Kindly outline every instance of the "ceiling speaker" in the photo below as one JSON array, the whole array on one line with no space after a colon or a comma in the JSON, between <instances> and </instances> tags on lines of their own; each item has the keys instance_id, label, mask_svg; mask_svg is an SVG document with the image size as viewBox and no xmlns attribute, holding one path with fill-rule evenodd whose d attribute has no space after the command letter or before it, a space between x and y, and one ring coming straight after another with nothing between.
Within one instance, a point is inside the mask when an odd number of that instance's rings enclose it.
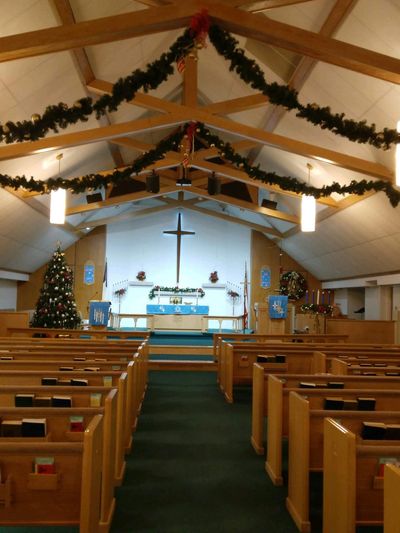
<instances>
[{"instance_id":1,"label":"ceiling speaker","mask_svg":"<svg viewBox=\"0 0 400 533\"><path fill-rule=\"evenodd\" d=\"M146 191L149 192L154 193L158 193L160 190L160 180L159 175L154 172L153 173L146 177Z\"/></svg>"},{"instance_id":2,"label":"ceiling speaker","mask_svg":"<svg viewBox=\"0 0 400 533\"><path fill-rule=\"evenodd\" d=\"M208 178L208 183L207 190L209 195L215 195L220 194L221 190L221 183L220 179L213 174L213 175Z\"/></svg>"},{"instance_id":3,"label":"ceiling speaker","mask_svg":"<svg viewBox=\"0 0 400 533\"><path fill-rule=\"evenodd\" d=\"M88 204L104 201L101 193L92 193L94 194L86 195L86 198Z\"/></svg>"}]
</instances>

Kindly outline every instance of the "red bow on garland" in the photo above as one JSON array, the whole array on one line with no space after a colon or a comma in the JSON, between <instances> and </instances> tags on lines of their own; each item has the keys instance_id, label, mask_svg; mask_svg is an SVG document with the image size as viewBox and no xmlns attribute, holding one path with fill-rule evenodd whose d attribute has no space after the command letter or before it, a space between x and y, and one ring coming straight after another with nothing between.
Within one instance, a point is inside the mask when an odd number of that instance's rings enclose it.
<instances>
[{"instance_id":1,"label":"red bow on garland","mask_svg":"<svg viewBox=\"0 0 400 533\"><path fill-rule=\"evenodd\" d=\"M193 34L195 40L198 45L205 47L206 45L205 41L210 27L210 19L208 15L208 11L205 9L199 13L193 16L190 24L190 28Z\"/></svg>"}]
</instances>

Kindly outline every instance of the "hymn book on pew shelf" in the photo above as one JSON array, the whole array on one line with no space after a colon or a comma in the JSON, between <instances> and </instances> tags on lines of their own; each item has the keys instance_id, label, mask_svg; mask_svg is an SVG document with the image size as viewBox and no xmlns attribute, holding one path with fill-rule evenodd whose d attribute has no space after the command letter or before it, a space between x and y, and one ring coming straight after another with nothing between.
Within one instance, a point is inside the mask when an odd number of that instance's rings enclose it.
<instances>
[{"instance_id":1,"label":"hymn book on pew shelf","mask_svg":"<svg viewBox=\"0 0 400 533\"><path fill-rule=\"evenodd\" d=\"M47 433L47 423L46 418L22 418L22 437L45 437Z\"/></svg>"},{"instance_id":2,"label":"hymn book on pew shelf","mask_svg":"<svg viewBox=\"0 0 400 533\"><path fill-rule=\"evenodd\" d=\"M73 432L83 432L84 430L84 421L83 416L70 416L69 421L70 419L70 431Z\"/></svg>"},{"instance_id":3,"label":"hymn book on pew shelf","mask_svg":"<svg viewBox=\"0 0 400 533\"><path fill-rule=\"evenodd\" d=\"M35 395L33 394L16 394L15 397L15 407L32 407Z\"/></svg>"},{"instance_id":4,"label":"hymn book on pew shelf","mask_svg":"<svg viewBox=\"0 0 400 533\"><path fill-rule=\"evenodd\" d=\"M400 459L395 457L382 457L378 459L378 463L377 476L379 477L383 477L384 475L384 468L385 464L391 464L395 466L400 467Z\"/></svg>"},{"instance_id":5,"label":"hymn book on pew shelf","mask_svg":"<svg viewBox=\"0 0 400 533\"><path fill-rule=\"evenodd\" d=\"M58 379L55 377L43 377L41 380L41 384L45 386L54 386L58 384Z\"/></svg>"},{"instance_id":6,"label":"hymn book on pew shelf","mask_svg":"<svg viewBox=\"0 0 400 533\"><path fill-rule=\"evenodd\" d=\"M52 407L72 407L72 398L69 396L53 396L52 399Z\"/></svg>"},{"instance_id":7,"label":"hymn book on pew shelf","mask_svg":"<svg viewBox=\"0 0 400 533\"><path fill-rule=\"evenodd\" d=\"M54 457L36 457L34 461L34 465L33 472L37 474L55 474L55 464Z\"/></svg>"},{"instance_id":8,"label":"hymn book on pew shelf","mask_svg":"<svg viewBox=\"0 0 400 533\"><path fill-rule=\"evenodd\" d=\"M21 437L22 435L22 420L3 420L1 424L1 437L10 438L17 437Z\"/></svg>"}]
</instances>

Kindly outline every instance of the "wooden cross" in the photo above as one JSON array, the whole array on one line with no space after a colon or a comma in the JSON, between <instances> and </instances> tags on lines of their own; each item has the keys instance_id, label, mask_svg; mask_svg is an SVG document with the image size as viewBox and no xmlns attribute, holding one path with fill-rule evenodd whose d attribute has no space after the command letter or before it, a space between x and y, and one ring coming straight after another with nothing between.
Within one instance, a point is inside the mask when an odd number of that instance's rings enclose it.
<instances>
[{"instance_id":1,"label":"wooden cross","mask_svg":"<svg viewBox=\"0 0 400 533\"><path fill-rule=\"evenodd\" d=\"M179 284L180 272L180 267L181 245L181 237L187 235L194 235L195 233L196 232L182 230L181 227L181 213L178 214L178 219L177 230L171 230L163 231L164 234L176 235L177 237L177 284Z\"/></svg>"}]
</instances>

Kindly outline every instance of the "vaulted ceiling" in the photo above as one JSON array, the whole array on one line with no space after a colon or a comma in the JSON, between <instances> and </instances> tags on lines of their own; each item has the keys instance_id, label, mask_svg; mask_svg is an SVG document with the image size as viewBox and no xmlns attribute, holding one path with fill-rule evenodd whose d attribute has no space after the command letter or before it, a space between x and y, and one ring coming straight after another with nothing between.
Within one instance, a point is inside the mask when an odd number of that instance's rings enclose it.
<instances>
[{"instance_id":1,"label":"vaulted ceiling","mask_svg":"<svg viewBox=\"0 0 400 533\"><path fill-rule=\"evenodd\" d=\"M64 102L70 106L85 95L97 96L111 92L113 84L136 69L143 69L167 50L190 23L191 17L206 7L212 22L232 33L248 56L259 64L267 81L287 84L298 91L301 103L316 103L354 120L375 123L378 129L395 128L400 114L400 40L400 5L398 0L270 0L249 3L237 0L188 0L184 2L168 0L3 0L0 33L0 123L23 121L43 112L48 105ZM326 280L400 272L400 207L393 208L385 194L370 192L363 196L335 194L318 200L316 232L300 232L300 195L256 180L218 154L217 149L198 139L190 156L189 178L192 186L181 187L175 183L182 175L182 150L171 151L124 186L110 186L101 191L103 200L88 204L85 194L68 194L67 223L63 226L49 225L49 195L40 195L23 190L0 189L0 268L30 273L47 261L57 241L66 247L97 226L120 220L152 216L156 211L180 208L194 210L209 216L228 220L263 232L319 279ZM136 93L135 98L97 120L94 116L40 140L0 145L0 174L14 176L24 174L43 181L56 176L71 178L130 166L134 160L189 121L199 121L263 170L297 178L316 186L374 179L394 182L394 148L382 151L367 144L355 143L301 119L283 107L269 104L267 97L253 89L230 70L227 61L209 44L187 56L183 74L176 71L155 90ZM159 193L146 192L145 181L153 168L161 176ZM206 186L213 171L221 178L221 193L210 195Z\"/></svg>"}]
</instances>

